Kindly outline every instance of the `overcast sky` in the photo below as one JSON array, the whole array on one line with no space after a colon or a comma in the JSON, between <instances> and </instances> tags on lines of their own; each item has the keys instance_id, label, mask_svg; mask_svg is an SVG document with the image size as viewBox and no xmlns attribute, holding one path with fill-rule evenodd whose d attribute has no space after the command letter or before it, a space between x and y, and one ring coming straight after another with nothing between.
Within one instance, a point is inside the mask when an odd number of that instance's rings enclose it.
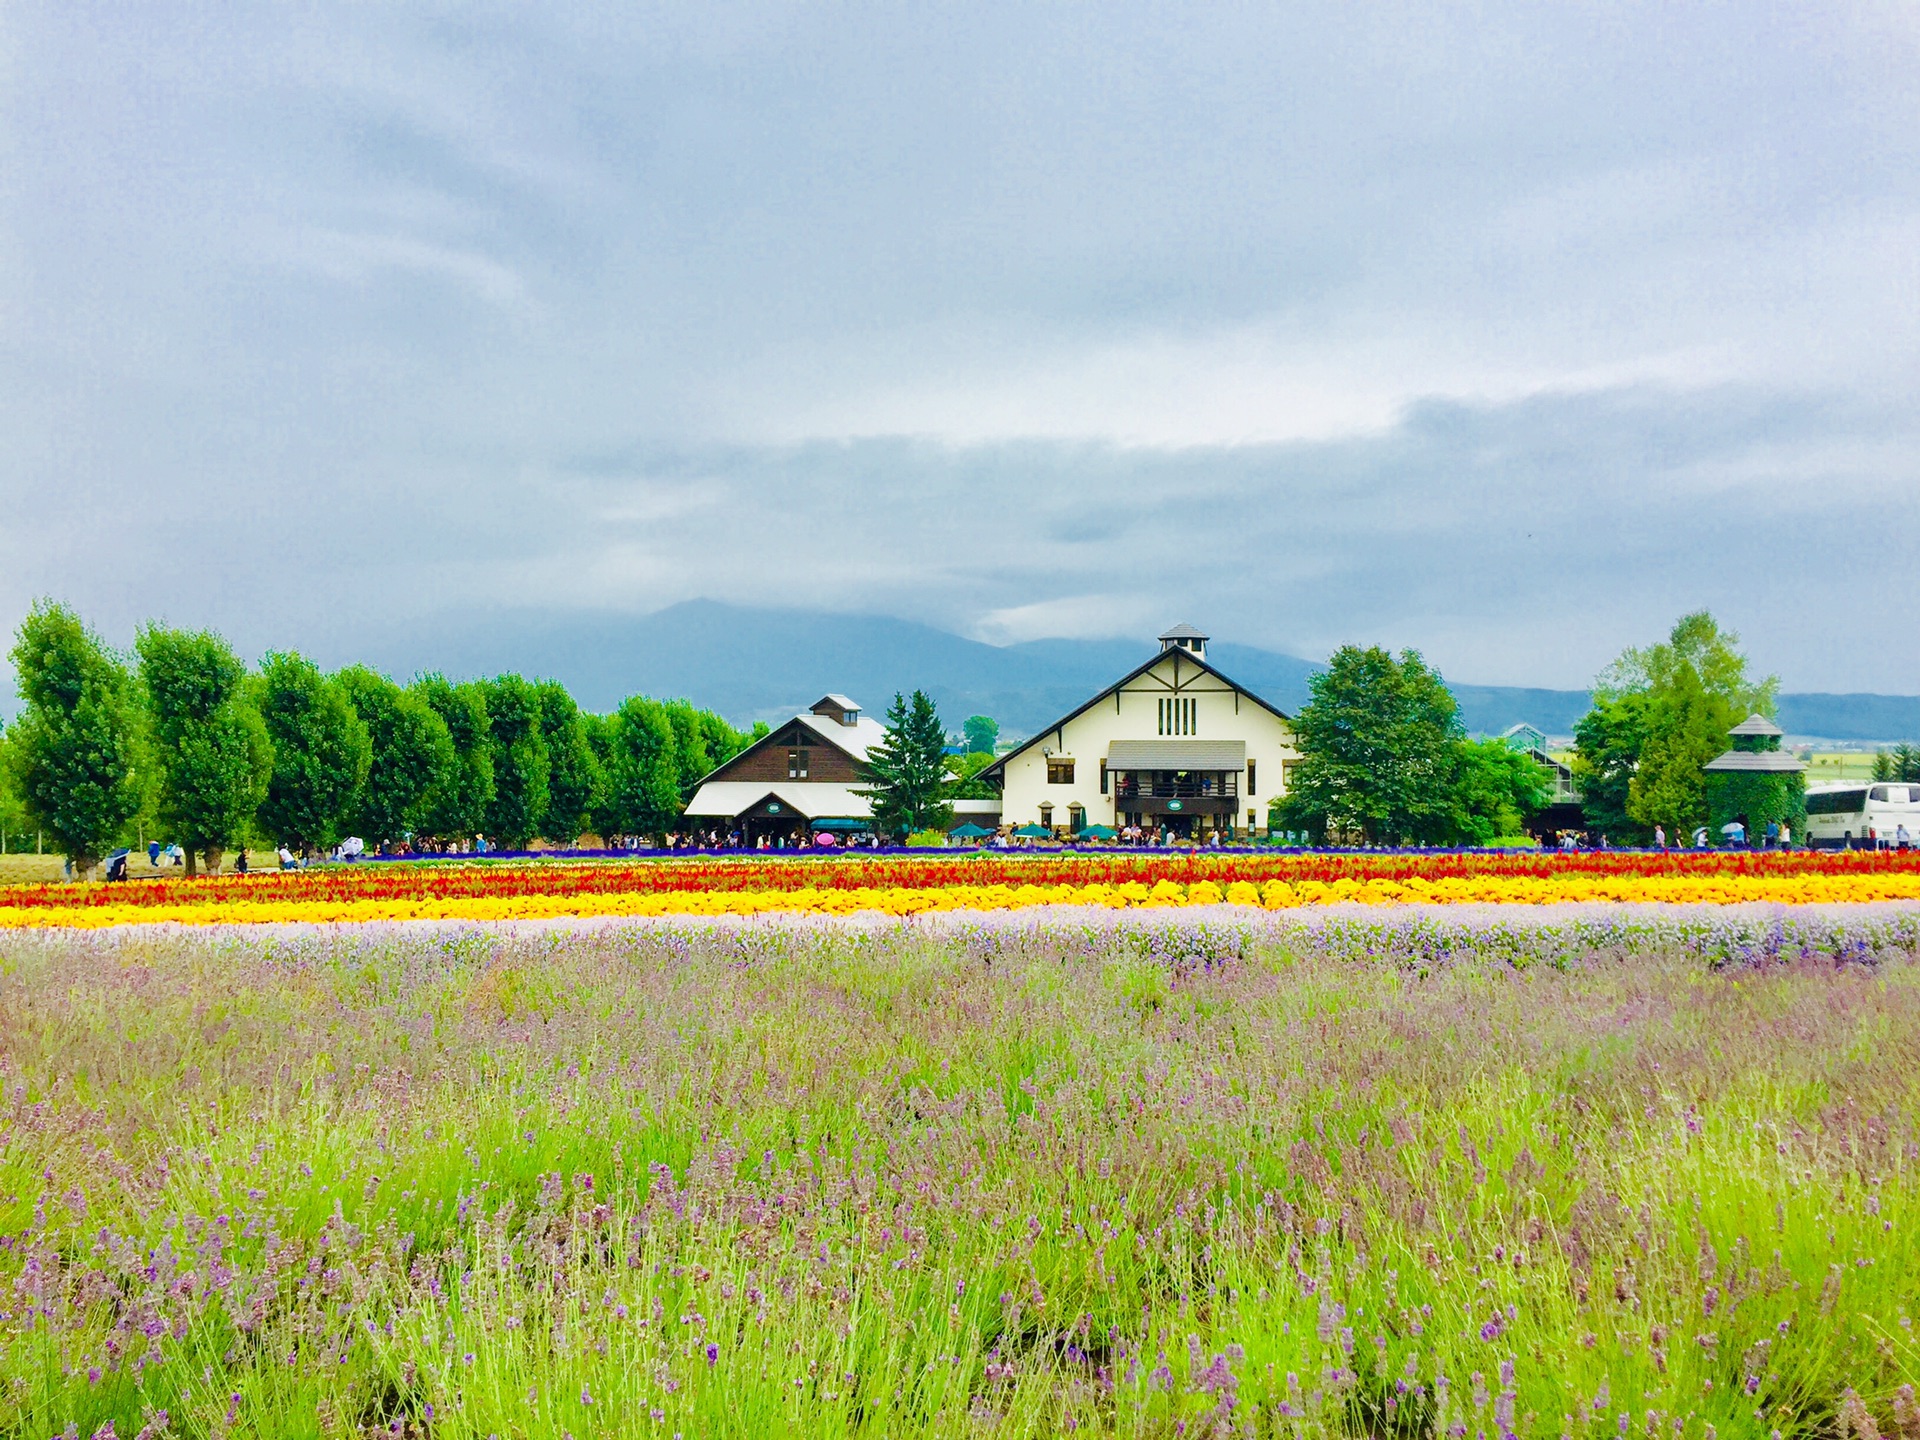
<instances>
[{"instance_id":1,"label":"overcast sky","mask_svg":"<svg viewBox=\"0 0 1920 1440\"><path fill-rule=\"evenodd\" d=\"M1311 657L1351 640L1416 646L1459 681L1581 686L1617 651L1708 605L1790 689L1920 690L1920 12L1911 5L1200 5L604 6L207 5L10 0L0 14L0 622L10 632L35 594L67 598L119 643L145 615L221 628L244 647L370 648L449 609L651 610L690 597L904 615L984 639L1152 634L1171 620Z\"/></svg>"}]
</instances>

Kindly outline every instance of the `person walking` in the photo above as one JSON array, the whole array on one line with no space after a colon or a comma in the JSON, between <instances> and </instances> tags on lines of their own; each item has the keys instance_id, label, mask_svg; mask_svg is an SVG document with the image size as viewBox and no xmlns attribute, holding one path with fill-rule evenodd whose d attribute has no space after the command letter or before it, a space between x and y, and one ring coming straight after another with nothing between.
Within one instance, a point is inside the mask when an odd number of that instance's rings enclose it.
<instances>
[{"instance_id":1,"label":"person walking","mask_svg":"<svg viewBox=\"0 0 1920 1440\"><path fill-rule=\"evenodd\" d=\"M1664 852L1667 847L1667 838L1663 826L1656 824L1654 831L1654 845L1657 850Z\"/></svg>"}]
</instances>

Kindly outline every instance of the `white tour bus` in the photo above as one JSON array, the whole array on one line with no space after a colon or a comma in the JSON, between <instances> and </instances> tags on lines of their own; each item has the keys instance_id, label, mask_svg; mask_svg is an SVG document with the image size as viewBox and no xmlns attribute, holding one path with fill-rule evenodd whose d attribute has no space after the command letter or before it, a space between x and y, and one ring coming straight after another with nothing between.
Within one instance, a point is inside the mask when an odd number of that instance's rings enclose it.
<instances>
[{"instance_id":1,"label":"white tour bus","mask_svg":"<svg viewBox=\"0 0 1920 1440\"><path fill-rule=\"evenodd\" d=\"M1821 848L1890 848L1898 844L1898 828L1904 825L1911 845L1920 846L1920 784L1854 782L1821 784L1809 788L1806 797L1807 826L1806 837L1810 845Z\"/></svg>"}]
</instances>

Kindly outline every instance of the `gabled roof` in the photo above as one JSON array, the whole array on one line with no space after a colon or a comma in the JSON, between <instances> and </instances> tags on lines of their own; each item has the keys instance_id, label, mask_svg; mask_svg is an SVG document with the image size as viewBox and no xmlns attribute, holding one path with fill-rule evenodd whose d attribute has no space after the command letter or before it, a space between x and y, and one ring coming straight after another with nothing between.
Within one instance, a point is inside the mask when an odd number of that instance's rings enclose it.
<instances>
[{"instance_id":1,"label":"gabled roof","mask_svg":"<svg viewBox=\"0 0 1920 1440\"><path fill-rule=\"evenodd\" d=\"M975 779L1002 780L1007 762L1030 749L1051 733L1057 731L1161 663L1171 661L1177 664L1191 665L1215 677L1255 704L1265 709L1290 726L1292 718L1222 672L1204 658L1187 651L1174 649L1158 652L1066 715L1036 731L1033 736L980 771Z\"/></svg>"},{"instance_id":2,"label":"gabled roof","mask_svg":"<svg viewBox=\"0 0 1920 1440\"><path fill-rule=\"evenodd\" d=\"M767 735L754 742L702 777L702 784L722 776L724 772L761 748L771 747L793 724L803 726L822 742L837 750L859 764L865 764L870 751L886 739L885 727L863 714L852 726L816 715L809 711L798 713L772 728ZM859 708L850 702L847 708Z\"/></svg>"},{"instance_id":3,"label":"gabled roof","mask_svg":"<svg viewBox=\"0 0 1920 1440\"><path fill-rule=\"evenodd\" d=\"M1183 623L1174 626L1156 638L1162 641L1168 641L1189 639L1208 640L1209 636L1192 625Z\"/></svg>"},{"instance_id":4,"label":"gabled roof","mask_svg":"<svg viewBox=\"0 0 1920 1440\"><path fill-rule=\"evenodd\" d=\"M843 712L850 711L859 711L861 708L858 703L843 694L830 693L817 700L811 708L816 711L824 707L829 707Z\"/></svg>"}]
</instances>

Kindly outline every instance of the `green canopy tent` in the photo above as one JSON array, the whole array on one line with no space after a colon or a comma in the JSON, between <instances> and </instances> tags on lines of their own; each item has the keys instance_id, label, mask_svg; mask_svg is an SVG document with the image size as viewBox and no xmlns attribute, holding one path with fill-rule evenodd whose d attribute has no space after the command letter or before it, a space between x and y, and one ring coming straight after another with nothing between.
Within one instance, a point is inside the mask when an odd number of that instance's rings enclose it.
<instances>
[{"instance_id":1,"label":"green canopy tent","mask_svg":"<svg viewBox=\"0 0 1920 1440\"><path fill-rule=\"evenodd\" d=\"M1053 838L1053 830L1035 823L1017 828L1013 833L1017 838L1048 839Z\"/></svg>"},{"instance_id":2,"label":"green canopy tent","mask_svg":"<svg viewBox=\"0 0 1920 1440\"><path fill-rule=\"evenodd\" d=\"M1117 832L1114 828L1098 824L1083 827L1077 834L1075 838L1081 838L1107 840L1116 838Z\"/></svg>"},{"instance_id":3,"label":"green canopy tent","mask_svg":"<svg viewBox=\"0 0 1920 1440\"><path fill-rule=\"evenodd\" d=\"M977 839L989 836L994 832L968 822L961 824L949 832L950 838L963 839Z\"/></svg>"}]
</instances>

